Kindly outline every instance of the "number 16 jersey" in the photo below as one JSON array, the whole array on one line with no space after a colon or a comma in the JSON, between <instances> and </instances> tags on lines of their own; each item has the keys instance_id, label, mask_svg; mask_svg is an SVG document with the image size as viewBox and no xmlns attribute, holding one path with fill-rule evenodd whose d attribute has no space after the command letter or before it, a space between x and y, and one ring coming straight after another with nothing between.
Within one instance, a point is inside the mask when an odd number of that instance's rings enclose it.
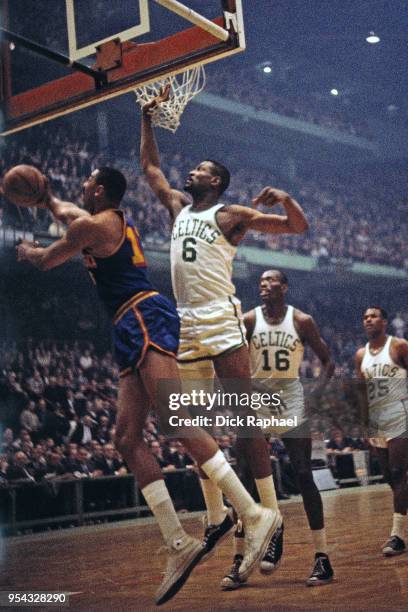
<instances>
[{"instance_id":1,"label":"number 16 jersey","mask_svg":"<svg viewBox=\"0 0 408 612\"><path fill-rule=\"evenodd\" d=\"M251 378L262 379L262 386L280 394L282 407L281 415L287 417L298 416L298 424L305 420L304 407L304 394L302 385L299 379L299 371L304 352L304 346L298 334L294 324L294 307L288 304L286 314L283 320L277 324L268 323L265 318L261 306L255 307L255 325L250 342Z\"/></svg>"}]
</instances>

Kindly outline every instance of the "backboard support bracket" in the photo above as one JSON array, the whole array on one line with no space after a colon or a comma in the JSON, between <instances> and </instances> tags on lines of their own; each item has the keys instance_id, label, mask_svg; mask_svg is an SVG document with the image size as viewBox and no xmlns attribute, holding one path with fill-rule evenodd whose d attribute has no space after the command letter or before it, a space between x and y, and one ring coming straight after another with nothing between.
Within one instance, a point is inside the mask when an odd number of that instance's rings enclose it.
<instances>
[{"instance_id":1,"label":"backboard support bracket","mask_svg":"<svg viewBox=\"0 0 408 612\"><path fill-rule=\"evenodd\" d=\"M77 70L73 73L14 95L7 86L7 48L2 51L2 65L5 73L2 100L2 106L5 122L1 135L5 136L38 124L129 92L142 85L178 74L188 69L227 57L245 49L245 39L241 0L221 0L221 16L211 20L198 16L199 21L205 20L205 28L202 23L153 42L139 44L128 39L126 31L119 33L115 37L94 42L93 50L75 48L78 56L70 54L70 58L63 56L58 60ZM138 27L146 28L149 17L147 10L147 0L139 0L141 22ZM96 52L96 62L92 67L78 62L77 58ZM175 0L153 0L160 4L176 4L181 11L191 10ZM73 10L74 0L66 0L67 6ZM194 14L189 20L196 20L198 14ZM71 23L72 35L75 30Z\"/></svg>"}]
</instances>

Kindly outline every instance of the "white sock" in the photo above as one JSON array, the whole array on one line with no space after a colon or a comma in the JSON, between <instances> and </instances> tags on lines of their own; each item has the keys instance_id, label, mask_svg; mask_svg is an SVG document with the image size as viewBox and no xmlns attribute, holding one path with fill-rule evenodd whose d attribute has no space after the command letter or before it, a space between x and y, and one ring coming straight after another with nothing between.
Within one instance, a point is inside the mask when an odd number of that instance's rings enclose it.
<instances>
[{"instance_id":1,"label":"white sock","mask_svg":"<svg viewBox=\"0 0 408 612\"><path fill-rule=\"evenodd\" d=\"M262 505L273 510L278 511L278 503L273 479L272 475L259 479L255 479L256 486L260 499Z\"/></svg>"},{"instance_id":2,"label":"white sock","mask_svg":"<svg viewBox=\"0 0 408 612\"><path fill-rule=\"evenodd\" d=\"M201 478L200 482L207 510L208 524L211 525L219 525L224 519L226 515L226 509L224 505L222 490L211 480Z\"/></svg>"},{"instance_id":3,"label":"white sock","mask_svg":"<svg viewBox=\"0 0 408 612\"><path fill-rule=\"evenodd\" d=\"M311 530L312 538L314 545L316 553L323 553L327 555L328 553L326 534L325 528L318 530Z\"/></svg>"},{"instance_id":4,"label":"white sock","mask_svg":"<svg viewBox=\"0 0 408 612\"><path fill-rule=\"evenodd\" d=\"M259 511L257 506L252 498L242 484L235 473L230 466L223 455L222 451L218 450L213 457L200 466L201 468L213 482L215 482L230 501L240 516L250 518L257 515Z\"/></svg>"},{"instance_id":5,"label":"white sock","mask_svg":"<svg viewBox=\"0 0 408 612\"><path fill-rule=\"evenodd\" d=\"M393 523L391 532L391 536L396 536L403 540L404 540L406 515L403 515L398 513L394 513L393 516Z\"/></svg>"},{"instance_id":6,"label":"white sock","mask_svg":"<svg viewBox=\"0 0 408 612\"><path fill-rule=\"evenodd\" d=\"M142 493L148 505L155 517L167 546L172 546L175 540L182 538L186 533L182 527L167 489L164 480L160 479L149 484L142 489Z\"/></svg>"}]
</instances>

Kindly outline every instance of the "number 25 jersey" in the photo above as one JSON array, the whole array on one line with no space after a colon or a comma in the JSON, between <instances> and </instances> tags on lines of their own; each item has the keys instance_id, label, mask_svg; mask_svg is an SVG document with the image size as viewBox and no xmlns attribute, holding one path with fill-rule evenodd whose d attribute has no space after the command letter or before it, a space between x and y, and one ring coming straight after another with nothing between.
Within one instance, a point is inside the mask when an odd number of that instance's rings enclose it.
<instances>
[{"instance_id":1,"label":"number 25 jersey","mask_svg":"<svg viewBox=\"0 0 408 612\"><path fill-rule=\"evenodd\" d=\"M369 343L366 344L363 359L361 365L361 371L367 382L367 394L370 409L379 409L387 407L391 404L401 401L406 400L408 396L407 389L407 370L397 364L392 360L390 352L392 336L388 336L386 341L383 347L379 353L373 354L370 350Z\"/></svg>"}]
</instances>

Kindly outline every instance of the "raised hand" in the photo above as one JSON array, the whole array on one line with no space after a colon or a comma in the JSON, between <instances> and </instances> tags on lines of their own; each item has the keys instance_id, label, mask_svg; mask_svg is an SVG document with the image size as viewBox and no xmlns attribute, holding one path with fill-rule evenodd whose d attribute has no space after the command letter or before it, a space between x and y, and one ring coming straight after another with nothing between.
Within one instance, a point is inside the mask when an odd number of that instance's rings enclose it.
<instances>
[{"instance_id":1,"label":"raised hand","mask_svg":"<svg viewBox=\"0 0 408 612\"><path fill-rule=\"evenodd\" d=\"M171 87L169 83L163 88L161 89L160 94L153 98L142 107L142 111L144 115L151 116L155 109L162 103L168 100L170 93Z\"/></svg>"},{"instance_id":2,"label":"raised hand","mask_svg":"<svg viewBox=\"0 0 408 612\"><path fill-rule=\"evenodd\" d=\"M255 207L261 204L267 206L271 207L277 204L283 204L289 197L288 193L282 190L271 187L268 186L262 189L252 200L252 205Z\"/></svg>"}]
</instances>

